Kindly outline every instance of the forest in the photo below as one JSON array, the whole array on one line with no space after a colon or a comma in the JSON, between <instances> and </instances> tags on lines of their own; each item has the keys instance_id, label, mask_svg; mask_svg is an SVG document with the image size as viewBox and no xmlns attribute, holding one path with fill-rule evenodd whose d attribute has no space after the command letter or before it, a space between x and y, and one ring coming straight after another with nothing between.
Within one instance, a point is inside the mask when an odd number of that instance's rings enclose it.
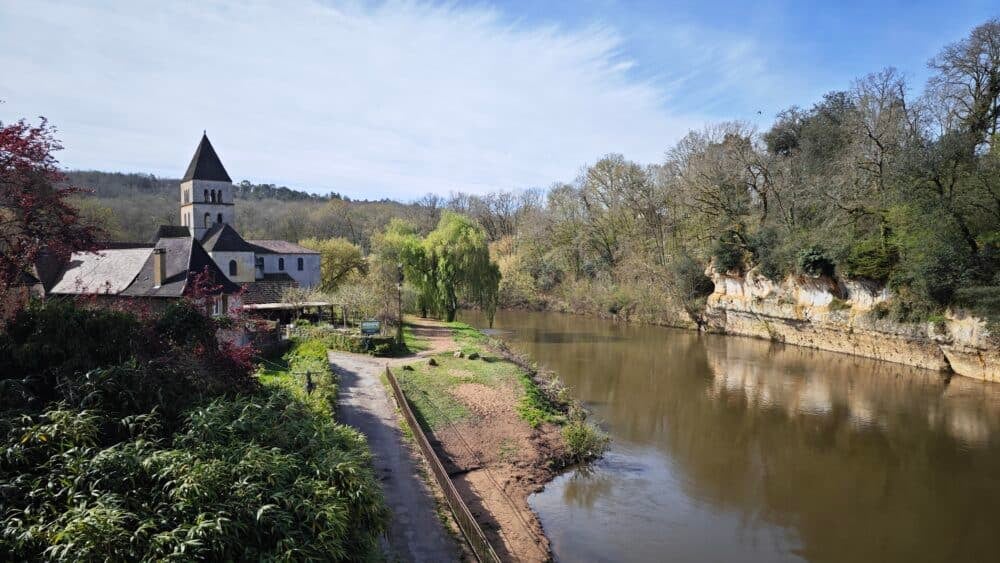
<instances>
[{"instance_id":1,"label":"forest","mask_svg":"<svg viewBox=\"0 0 1000 563\"><path fill-rule=\"evenodd\" d=\"M651 165L612 153L583 168L577 178L545 188L474 194L428 195L409 203L349 200L336 194L315 196L285 188L240 183L237 223L244 236L321 241L340 239L338 248L353 244L352 255L369 256L379 250L372 245L394 221L422 237L433 231L445 210L467 216L479 226L500 272L498 306L563 309L669 324L698 311L712 287L706 271L741 275L751 270L776 281L791 275L831 276L866 280L891 287L894 297L886 314L898 321L924 321L953 306L964 306L990 317L1000 303L1000 145L1000 19L993 19L973 29L963 40L945 46L928 63L930 78L922 85L911 84L904 73L890 67L870 73L806 106L786 108L767 128L743 122L723 122L688 133ZM72 172L69 181L96 193L75 199L88 216L98 218L115 238L143 240L158 223L175 222L177 181L136 175ZM354 277L341 275L325 287L331 291L365 279L362 260Z\"/></svg>"}]
</instances>

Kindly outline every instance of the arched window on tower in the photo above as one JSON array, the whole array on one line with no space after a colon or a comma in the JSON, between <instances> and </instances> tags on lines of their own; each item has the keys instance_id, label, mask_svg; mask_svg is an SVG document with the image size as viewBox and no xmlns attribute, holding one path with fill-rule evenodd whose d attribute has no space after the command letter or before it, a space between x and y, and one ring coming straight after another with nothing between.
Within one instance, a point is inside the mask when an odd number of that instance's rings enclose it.
<instances>
[{"instance_id":1,"label":"arched window on tower","mask_svg":"<svg viewBox=\"0 0 1000 563\"><path fill-rule=\"evenodd\" d=\"M209 192L206 188L204 191L204 200L205 202L209 202Z\"/></svg>"},{"instance_id":2,"label":"arched window on tower","mask_svg":"<svg viewBox=\"0 0 1000 563\"><path fill-rule=\"evenodd\" d=\"M299 271L303 271L304 269L304 260L302 257L298 257L300 258L297 258L297 270Z\"/></svg>"},{"instance_id":3,"label":"arched window on tower","mask_svg":"<svg viewBox=\"0 0 1000 563\"><path fill-rule=\"evenodd\" d=\"M278 261L278 267L279 271L284 271L285 267L284 260L284 258L279 258Z\"/></svg>"},{"instance_id":4,"label":"arched window on tower","mask_svg":"<svg viewBox=\"0 0 1000 563\"><path fill-rule=\"evenodd\" d=\"M217 195L215 190L214 189L210 191L211 195L211 201L212 203L216 203L217 201Z\"/></svg>"},{"instance_id":5,"label":"arched window on tower","mask_svg":"<svg viewBox=\"0 0 1000 563\"><path fill-rule=\"evenodd\" d=\"M217 216L217 221L218 223L222 223L223 221L223 216L220 212Z\"/></svg>"},{"instance_id":6,"label":"arched window on tower","mask_svg":"<svg viewBox=\"0 0 1000 563\"><path fill-rule=\"evenodd\" d=\"M210 213L205 213L204 218L204 227L208 229L211 225L211 217Z\"/></svg>"},{"instance_id":7,"label":"arched window on tower","mask_svg":"<svg viewBox=\"0 0 1000 563\"><path fill-rule=\"evenodd\" d=\"M238 268L237 261L235 260L230 260L229 265L229 275L232 276L236 276L237 274Z\"/></svg>"}]
</instances>

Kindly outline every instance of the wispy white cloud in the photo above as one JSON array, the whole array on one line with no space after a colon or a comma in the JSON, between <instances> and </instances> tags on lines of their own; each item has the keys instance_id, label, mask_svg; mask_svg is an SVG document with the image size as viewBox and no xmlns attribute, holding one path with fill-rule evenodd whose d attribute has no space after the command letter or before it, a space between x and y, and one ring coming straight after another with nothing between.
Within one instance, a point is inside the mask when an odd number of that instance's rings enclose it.
<instances>
[{"instance_id":1,"label":"wispy white cloud","mask_svg":"<svg viewBox=\"0 0 1000 563\"><path fill-rule=\"evenodd\" d=\"M706 99L734 84L752 85L763 64L756 46L748 43L709 48L684 29L674 31L680 57L699 57L698 65L686 64L664 74L674 87L663 89L664 82L635 79L635 61L623 55L620 35L607 26L567 29L509 20L491 9L392 1L377 5L260 2L248 4L219 0L187 3L0 3L0 62L8 79L0 84L0 120L44 114L60 127L66 149L61 157L66 166L144 171L175 176L181 174L202 129L206 127L233 178L275 182L322 191L336 190L354 197L416 197L425 192L545 186L556 180L573 178L581 165L609 152L621 152L638 161L655 162L672 142L707 119L697 111L671 112L671 102L696 83ZM698 66L721 62L712 75L724 77L711 87Z\"/></svg>"}]
</instances>

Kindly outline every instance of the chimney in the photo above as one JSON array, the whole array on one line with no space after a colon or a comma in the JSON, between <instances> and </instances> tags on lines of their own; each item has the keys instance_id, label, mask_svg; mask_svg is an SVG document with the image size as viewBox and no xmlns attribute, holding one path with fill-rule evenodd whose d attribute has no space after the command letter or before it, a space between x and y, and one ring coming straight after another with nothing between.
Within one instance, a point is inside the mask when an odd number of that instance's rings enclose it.
<instances>
[{"instance_id":1,"label":"chimney","mask_svg":"<svg viewBox=\"0 0 1000 563\"><path fill-rule=\"evenodd\" d=\"M166 277L166 249L162 248L154 248L153 253L153 281L154 287L160 287L163 283Z\"/></svg>"}]
</instances>

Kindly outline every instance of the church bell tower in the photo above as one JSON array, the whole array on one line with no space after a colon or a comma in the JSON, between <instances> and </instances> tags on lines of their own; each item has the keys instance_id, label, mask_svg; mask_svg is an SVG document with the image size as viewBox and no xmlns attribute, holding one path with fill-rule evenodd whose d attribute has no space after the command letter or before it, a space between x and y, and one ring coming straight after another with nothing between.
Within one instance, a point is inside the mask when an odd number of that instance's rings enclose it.
<instances>
[{"instance_id":1,"label":"church bell tower","mask_svg":"<svg viewBox=\"0 0 1000 563\"><path fill-rule=\"evenodd\" d=\"M206 231L217 223L225 223L235 227L235 212L232 181L211 144L206 134L204 134L180 183L180 205L181 225L188 227L193 237L201 240Z\"/></svg>"}]
</instances>

